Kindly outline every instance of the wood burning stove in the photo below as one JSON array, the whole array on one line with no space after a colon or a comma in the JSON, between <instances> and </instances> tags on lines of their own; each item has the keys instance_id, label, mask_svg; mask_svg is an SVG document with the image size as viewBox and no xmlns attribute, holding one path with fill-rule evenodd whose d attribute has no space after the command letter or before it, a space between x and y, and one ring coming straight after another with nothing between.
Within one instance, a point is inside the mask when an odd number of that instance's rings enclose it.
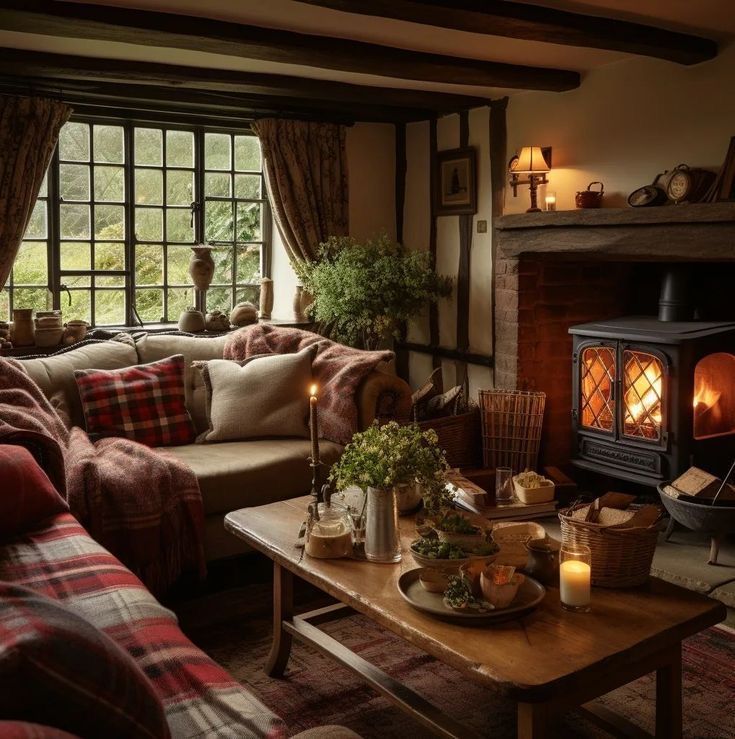
<instances>
[{"instance_id":1,"label":"wood burning stove","mask_svg":"<svg viewBox=\"0 0 735 739\"><path fill-rule=\"evenodd\" d=\"M735 323L659 319L682 316L682 311L666 303L664 289L658 319L651 317L629 317L576 325L568 329L573 336L573 429L576 439L574 465L649 486L676 477L694 463L714 472L723 472L735 456Z\"/></svg>"}]
</instances>

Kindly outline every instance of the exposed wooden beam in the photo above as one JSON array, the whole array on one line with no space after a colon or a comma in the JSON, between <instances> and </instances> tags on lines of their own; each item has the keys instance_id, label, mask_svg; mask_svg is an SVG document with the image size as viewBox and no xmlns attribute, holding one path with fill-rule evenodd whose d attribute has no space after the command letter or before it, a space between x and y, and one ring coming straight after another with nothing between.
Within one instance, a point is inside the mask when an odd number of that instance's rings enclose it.
<instances>
[{"instance_id":1,"label":"exposed wooden beam","mask_svg":"<svg viewBox=\"0 0 735 739\"><path fill-rule=\"evenodd\" d=\"M710 39L632 22L559 10L553 8L503 0L299 0L306 3L352 13L383 17L472 32L550 43L610 50L655 57L689 65L705 61L717 55L717 44Z\"/></svg>"},{"instance_id":2,"label":"exposed wooden beam","mask_svg":"<svg viewBox=\"0 0 735 739\"><path fill-rule=\"evenodd\" d=\"M430 91L364 86L298 77L133 61L40 52L7 48L0 48L0 75L40 78L58 81L78 81L111 82L173 88L186 91L193 90L284 98L313 101L332 101L350 106L373 105L404 108L425 109L433 113L449 113L489 104L487 100L481 97L440 93Z\"/></svg>"},{"instance_id":3,"label":"exposed wooden beam","mask_svg":"<svg viewBox=\"0 0 735 739\"><path fill-rule=\"evenodd\" d=\"M414 51L344 39L319 36L176 14L48 0L4 0L0 14L0 28L19 32L192 50L274 62L415 80L497 87L560 91L576 88L580 81L579 73L573 71L516 65Z\"/></svg>"}]
</instances>

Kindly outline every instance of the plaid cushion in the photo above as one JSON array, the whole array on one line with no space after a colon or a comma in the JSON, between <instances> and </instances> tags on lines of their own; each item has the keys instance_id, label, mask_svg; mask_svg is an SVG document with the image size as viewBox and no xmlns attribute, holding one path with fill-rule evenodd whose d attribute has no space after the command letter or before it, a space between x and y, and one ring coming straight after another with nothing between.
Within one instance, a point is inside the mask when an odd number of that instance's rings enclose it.
<instances>
[{"instance_id":1,"label":"plaid cushion","mask_svg":"<svg viewBox=\"0 0 735 739\"><path fill-rule=\"evenodd\" d=\"M9 445L0 445L0 489L3 493L0 497L0 539L16 535L36 525L42 520L69 509L66 502L55 489L45 472L39 467L31 453L24 447Z\"/></svg>"},{"instance_id":2,"label":"plaid cushion","mask_svg":"<svg viewBox=\"0 0 735 739\"><path fill-rule=\"evenodd\" d=\"M136 577L115 558L92 539L71 514L64 513L57 516L40 529L31 531L0 546L0 579L14 582L61 601L65 607L83 617L103 631L132 656L150 680L163 704L172 737L185 739L189 737L238 738L285 736L282 732L283 723L261 703L185 637L179 628L174 614L159 604Z\"/></svg>"},{"instance_id":3,"label":"plaid cushion","mask_svg":"<svg viewBox=\"0 0 735 739\"><path fill-rule=\"evenodd\" d=\"M85 418L87 432L93 437L123 437L151 446L174 446L192 443L195 438L195 428L185 405L185 388L184 381L185 363L183 355L176 355L156 362L113 370L75 370L74 374L78 386Z\"/></svg>"},{"instance_id":4,"label":"plaid cushion","mask_svg":"<svg viewBox=\"0 0 735 739\"><path fill-rule=\"evenodd\" d=\"M83 618L65 608L59 603L24 587L8 583L0 583L0 680L4 686L0 693L0 717L5 719L32 720L83 736L168 738L169 731L161 703L151 684L132 658L108 637Z\"/></svg>"}]
</instances>

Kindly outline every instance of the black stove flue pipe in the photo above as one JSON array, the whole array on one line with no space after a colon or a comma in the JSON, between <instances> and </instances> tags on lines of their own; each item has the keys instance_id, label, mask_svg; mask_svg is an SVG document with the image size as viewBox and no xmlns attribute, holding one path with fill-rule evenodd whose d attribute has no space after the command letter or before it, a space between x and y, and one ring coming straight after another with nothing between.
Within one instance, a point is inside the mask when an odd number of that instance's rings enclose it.
<instances>
[{"instance_id":1,"label":"black stove flue pipe","mask_svg":"<svg viewBox=\"0 0 735 739\"><path fill-rule=\"evenodd\" d=\"M665 322L682 322L694 320L694 308L692 298L692 268L685 265L678 265L667 268L663 276L659 301L658 320Z\"/></svg>"}]
</instances>

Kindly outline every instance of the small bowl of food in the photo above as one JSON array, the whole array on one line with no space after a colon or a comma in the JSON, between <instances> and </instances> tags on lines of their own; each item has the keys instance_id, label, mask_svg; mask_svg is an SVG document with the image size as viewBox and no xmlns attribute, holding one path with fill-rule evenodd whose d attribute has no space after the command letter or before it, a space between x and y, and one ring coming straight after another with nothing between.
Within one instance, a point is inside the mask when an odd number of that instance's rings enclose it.
<instances>
[{"instance_id":1,"label":"small bowl of food","mask_svg":"<svg viewBox=\"0 0 735 739\"><path fill-rule=\"evenodd\" d=\"M532 471L527 470L513 477L514 490L517 498L526 505L544 503L554 500L555 494L555 485L553 481Z\"/></svg>"},{"instance_id":2,"label":"small bowl of food","mask_svg":"<svg viewBox=\"0 0 735 739\"><path fill-rule=\"evenodd\" d=\"M524 575L515 572L515 568L511 566L498 565L490 564L480 573L480 585L483 598L497 609L507 608L514 600L522 583L525 579Z\"/></svg>"},{"instance_id":3,"label":"small bowl of food","mask_svg":"<svg viewBox=\"0 0 735 739\"><path fill-rule=\"evenodd\" d=\"M439 570L428 568L422 568L419 574L419 581L423 588L429 592L436 593L444 593L448 585L448 574Z\"/></svg>"},{"instance_id":4,"label":"small bowl of food","mask_svg":"<svg viewBox=\"0 0 735 739\"><path fill-rule=\"evenodd\" d=\"M462 514L455 512L447 512L434 525L434 529L439 539L467 550L480 546L485 540L485 532L481 527L474 524Z\"/></svg>"},{"instance_id":5,"label":"small bowl of food","mask_svg":"<svg viewBox=\"0 0 735 739\"><path fill-rule=\"evenodd\" d=\"M421 567L443 571L456 572L461 564L469 561L469 556L463 549L447 542L437 539L439 538L421 537L411 542L410 551L415 561Z\"/></svg>"}]
</instances>

